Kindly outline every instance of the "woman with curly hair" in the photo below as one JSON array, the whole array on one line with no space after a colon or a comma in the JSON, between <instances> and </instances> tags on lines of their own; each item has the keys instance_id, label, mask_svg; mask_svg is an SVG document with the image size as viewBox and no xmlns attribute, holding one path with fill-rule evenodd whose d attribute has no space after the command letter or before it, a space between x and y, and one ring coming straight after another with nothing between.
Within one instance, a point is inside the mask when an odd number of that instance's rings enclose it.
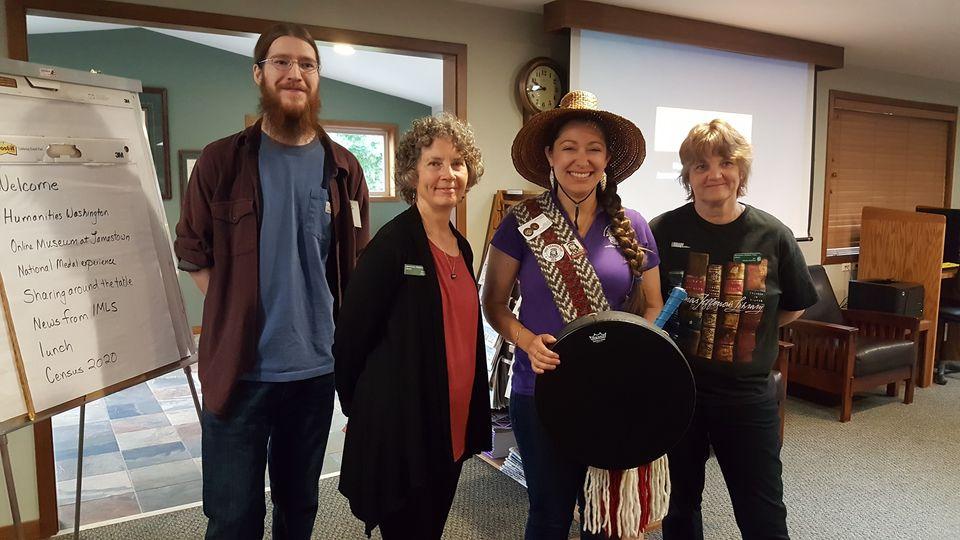
<instances>
[{"instance_id":1,"label":"woman with curly hair","mask_svg":"<svg viewBox=\"0 0 960 540\"><path fill-rule=\"evenodd\" d=\"M349 419L343 455L339 489L349 499L352 512L365 523L367 535L378 525L383 538L440 539L455 492L464 459L491 446L491 431L478 294L470 245L450 223L451 212L483 173L481 156L470 127L447 113L416 120L397 146L395 181L398 190L411 207L384 226L366 248L349 283L337 323L334 346L336 385L343 412Z\"/></svg>"}]
</instances>

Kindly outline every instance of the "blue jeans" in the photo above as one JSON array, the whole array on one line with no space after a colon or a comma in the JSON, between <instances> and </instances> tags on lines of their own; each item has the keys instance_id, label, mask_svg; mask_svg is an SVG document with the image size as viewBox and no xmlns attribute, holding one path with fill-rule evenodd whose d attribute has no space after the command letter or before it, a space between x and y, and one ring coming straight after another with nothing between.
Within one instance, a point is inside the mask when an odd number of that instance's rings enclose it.
<instances>
[{"instance_id":1,"label":"blue jeans","mask_svg":"<svg viewBox=\"0 0 960 540\"><path fill-rule=\"evenodd\" d=\"M318 507L319 482L334 405L334 374L329 374L305 380L279 383L240 381L231 396L228 414L219 417L204 409L201 417L202 431L203 509L208 520L206 539L259 539L263 538L265 513L264 486L265 467L269 466L273 507L273 537L277 539L308 539L311 535Z\"/></svg>"},{"instance_id":2,"label":"blue jeans","mask_svg":"<svg viewBox=\"0 0 960 540\"><path fill-rule=\"evenodd\" d=\"M744 540L787 540L786 509L783 500L782 467L780 453L778 404L774 397L761 403L738 405L697 404L692 422L682 440L668 454L672 488L668 513L663 522L663 539L668 540L704 540L701 505L705 478L705 464L712 446L728 489L737 523Z\"/></svg>"},{"instance_id":3,"label":"blue jeans","mask_svg":"<svg viewBox=\"0 0 960 540\"><path fill-rule=\"evenodd\" d=\"M525 530L525 540L564 540L568 539L575 503L584 501L582 490L587 468L585 465L567 459L554 445L540 423L533 396L523 395L513 392L510 398L510 417L522 460L530 507ZM581 529L581 539L603 538L585 532Z\"/></svg>"}]
</instances>

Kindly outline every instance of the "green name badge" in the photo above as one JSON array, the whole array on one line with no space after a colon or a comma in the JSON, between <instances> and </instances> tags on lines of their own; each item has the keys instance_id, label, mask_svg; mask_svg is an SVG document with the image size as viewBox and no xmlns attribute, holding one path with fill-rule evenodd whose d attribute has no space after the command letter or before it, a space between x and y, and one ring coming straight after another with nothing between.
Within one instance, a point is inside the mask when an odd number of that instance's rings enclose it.
<instances>
[{"instance_id":1,"label":"green name badge","mask_svg":"<svg viewBox=\"0 0 960 540\"><path fill-rule=\"evenodd\" d=\"M759 263L762 259L762 253L735 253L734 256L734 261L741 263Z\"/></svg>"},{"instance_id":2,"label":"green name badge","mask_svg":"<svg viewBox=\"0 0 960 540\"><path fill-rule=\"evenodd\" d=\"M419 276L425 276L425 271L422 265L418 265L404 264L404 275Z\"/></svg>"}]
</instances>

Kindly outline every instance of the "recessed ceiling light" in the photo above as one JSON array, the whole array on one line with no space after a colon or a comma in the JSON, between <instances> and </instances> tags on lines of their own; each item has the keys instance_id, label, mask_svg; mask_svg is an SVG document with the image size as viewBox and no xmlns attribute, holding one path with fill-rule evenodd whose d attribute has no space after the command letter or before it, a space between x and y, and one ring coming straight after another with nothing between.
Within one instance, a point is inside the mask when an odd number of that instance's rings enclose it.
<instances>
[{"instance_id":1,"label":"recessed ceiling light","mask_svg":"<svg viewBox=\"0 0 960 540\"><path fill-rule=\"evenodd\" d=\"M351 46L347 44L335 44L333 47L334 52L341 55L348 56L355 54L355 49Z\"/></svg>"}]
</instances>

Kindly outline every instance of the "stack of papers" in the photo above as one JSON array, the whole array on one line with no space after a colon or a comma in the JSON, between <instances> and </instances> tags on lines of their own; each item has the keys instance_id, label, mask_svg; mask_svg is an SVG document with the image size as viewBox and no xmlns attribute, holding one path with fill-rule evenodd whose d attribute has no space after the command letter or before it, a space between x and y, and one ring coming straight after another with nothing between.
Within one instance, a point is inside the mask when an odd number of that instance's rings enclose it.
<instances>
[{"instance_id":1,"label":"stack of papers","mask_svg":"<svg viewBox=\"0 0 960 540\"><path fill-rule=\"evenodd\" d=\"M500 429L493 427L493 446L488 453L490 457L497 459L505 457L510 453L510 449L517 447L517 439L513 434L513 429L509 427Z\"/></svg>"},{"instance_id":2,"label":"stack of papers","mask_svg":"<svg viewBox=\"0 0 960 540\"><path fill-rule=\"evenodd\" d=\"M509 477L515 480L526 488L527 487L523 471L522 460L517 447L510 447L507 458L500 470Z\"/></svg>"}]
</instances>

